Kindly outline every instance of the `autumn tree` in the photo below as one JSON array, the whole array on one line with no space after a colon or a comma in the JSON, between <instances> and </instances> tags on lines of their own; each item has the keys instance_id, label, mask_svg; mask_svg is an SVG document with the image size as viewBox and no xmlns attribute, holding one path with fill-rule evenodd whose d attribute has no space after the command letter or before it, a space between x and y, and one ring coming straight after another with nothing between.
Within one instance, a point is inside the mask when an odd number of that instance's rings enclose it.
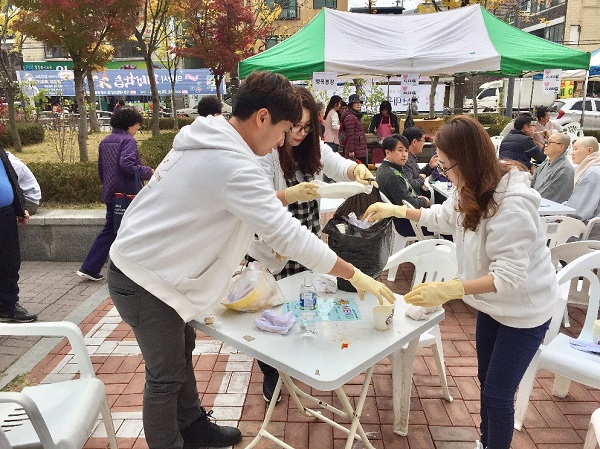
<instances>
[{"instance_id":1,"label":"autumn tree","mask_svg":"<svg viewBox=\"0 0 600 449\"><path fill-rule=\"evenodd\" d=\"M220 99L220 86L226 73L237 69L238 62L256 53L255 45L257 41L264 41L274 31L269 26L257 27L254 14L250 5L245 5L242 0L180 0L182 9L185 14L187 43L176 49L177 54L183 57L197 58L203 61L204 65L209 68L214 77L217 90L217 95Z\"/></svg>"},{"instance_id":2,"label":"autumn tree","mask_svg":"<svg viewBox=\"0 0 600 449\"><path fill-rule=\"evenodd\" d=\"M21 13L17 19L18 27L27 35L50 46L63 46L69 54L73 62L76 102L80 116L79 120L78 141L81 161L88 161L87 140L87 118L85 100L84 78L88 69L96 64L97 54L105 42L122 40L130 37L138 21L142 0L14 0L14 5L21 8Z\"/></svg>"},{"instance_id":3,"label":"autumn tree","mask_svg":"<svg viewBox=\"0 0 600 449\"><path fill-rule=\"evenodd\" d=\"M13 6L11 1L3 0L0 3L1 12L0 17L0 86L6 97L9 122L9 127L13 138L14 148L17 152L22 151L22 146L20 136L16 124L16 113L14 105L19 87L16 77L16 72L20 67L20 63L22 56L20 52L24 40L24 36L15 30L14 25L15 20L18 14L18 9ZM8 42L12 39L12 43Z\"/></svg>"},{"instance_id":4,"label":"autumn tree","mask_svg":"<svg viewBox=\"0 0 600 449\"><path fill-rule=\"evenodd\" d=\"M166 38L165 29L169 18L167 14L169 7L169 0L143 0L144 4L140 18L140 22L134 33L136 39L143 55L146 64L150 85L152 104L153 103L151 124L152 134L156 135L160 133L159 125L160 113L160 101L154 71L154 67L152 57Z\"/></svg>"}]
</instances>

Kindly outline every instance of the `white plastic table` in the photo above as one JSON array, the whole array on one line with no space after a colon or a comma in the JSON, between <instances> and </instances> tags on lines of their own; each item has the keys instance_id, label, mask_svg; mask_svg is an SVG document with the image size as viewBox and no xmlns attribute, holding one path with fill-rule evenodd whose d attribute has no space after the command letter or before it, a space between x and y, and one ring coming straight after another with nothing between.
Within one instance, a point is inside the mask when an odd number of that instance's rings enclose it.
<instances>
[{"instance_id":1,"label":"white plastic table","mask_svg":"<svg viewBox=\"0 0 600 449\"><path fill-rule=\"evenodd\" d=\"M573 214L577 211L575 209L565 205L549 200L542 198L538 210L539 216L560 215L566 215ZM432 188L443 195L447 198L454 191L453 187L449 189L446 182L441 182L439 181L431 184Z\"/></svg>"},{"instance_id":2,"label":"white plastic table","mask_svg":"<svg viewBox=\"0 0 600 449\"><path fill-rule=\"evenodd\" d=\"M378 303L373 295L366 295L365 301L360 301L357 294L339 291L335 294L321 295L320 299L355 299L362 319L351 321L323 321L317 323L317 336L303 336L297 322L287 336L259 331L253 320L261 314L235 312L218 305L207 313L215 318L214 324L207 325L200 319L190 323L193 327L250 355L276 368L281 376L272 397L277 398L283 382L294 403L302 413L319 419L348 434L346 449L351 448L354 440L361 440L366 448L373 448L359 422L375 364L386 357L390 357L392 366L394 422L394 432L401 435L407 435L414 358L420 335L433 327L443 319L445 313L441 311L429 315L429 321L416 321L404 316L407 306L398 294L391 330L381 332L374 329L372 323L372 308ZM310 396L294 384L292 377L318 390L325 391L335 391L342 405L343 411ZM304 277L318 275L305 272L278 281L287 301L295 301L299 296L299 288ZM293 448L267 431L276 402L271 400L259 433L246 448L253 448L263 436L287 449ZM366 375L355 409L344 391L343 385L366 370ZM350 428L344 427L315 410L302 405L299 396L337 415L351 419ZM283 305L275 308L276 312L283 313Z\"/></svg>"}]
</instances>

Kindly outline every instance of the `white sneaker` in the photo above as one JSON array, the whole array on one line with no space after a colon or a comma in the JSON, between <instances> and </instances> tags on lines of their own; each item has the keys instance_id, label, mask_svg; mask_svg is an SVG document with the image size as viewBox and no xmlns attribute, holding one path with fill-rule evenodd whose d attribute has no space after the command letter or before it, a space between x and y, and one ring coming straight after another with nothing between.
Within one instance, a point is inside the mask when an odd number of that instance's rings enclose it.
<instances>
[{"instance_id":1,"label":"white sneaker","mask_svg":"<svg viewBox=\"0 0 600 449\"><path fill-rule=\"evenodd\" d=\"M475 449L484 449L484 447L480 441L478 440L476 440L476 444Z\"/></svg>"}]
</instances>

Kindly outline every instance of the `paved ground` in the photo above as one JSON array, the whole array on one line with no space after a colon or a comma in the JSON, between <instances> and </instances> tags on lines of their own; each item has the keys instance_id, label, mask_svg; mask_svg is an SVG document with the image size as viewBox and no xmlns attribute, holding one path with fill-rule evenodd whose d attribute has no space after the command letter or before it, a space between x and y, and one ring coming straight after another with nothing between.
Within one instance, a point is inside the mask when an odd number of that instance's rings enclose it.
<instances>
[{"instance_id":1,"label":"paved ground","mask_svg":"<svg viewBox=\"0 0 600 449\"><path fill-rule=\"evenodd\" d=\"M59 321L69 317L78 324L90 313L97 304L91 298L106 282L83 282L75 273L81 263L55 262L30 262L26 261L22 263L20 274L20 302L27 310L37 313L41 321ZM34 337L24 338L19 338L0 336L0 386L4 386L7 375L6 370L24 355L39 339Z\"/></svg>"},{"instance_id":2,"label":"paved ground","mask_svg":"<svg viewBox=\"0 0 600 449\"><path fill-rule=\"evenodd\" d=\"M434 362L429 349L418 350L415 366L408 437L400 437L392 433L391 370L386 359L377 365L361 420L375 448L414 449L472 449L478 434L479 391L474 344L475 312L461 302L455 301L446 307L447 315L441 326L449 383L454 402L443 401ZM73 274L78 264L31 263L23 266L23 303L40 314L42 320L58 319L65 315L76 321L78 316L98 377L106 383L120 448L146 448L142 429L141 408L144 377L144 364L130 328L122 322L102 285L80 282ZM261 387L262 376L255 362L245 355L207 336L199 334L195 354L196 377L203 405L214 410L214 415L220 422L240 426L245 440L235 447L244 447L256 433L264 416L265 410ZM541 373L537 381L523 432L515 432L513 449L573 449L582 447L590 413L600 406L600 391L575 384L571 386L570 393L564 400L551 396L552 380L547 373ZM276 410L271 430L298 448L341 448L344 441L342 433L300 414L289 400L286 392ZM66 342L52 341L49 347L43 339L27 354L10 367L9 371L29 365L33 382L48 382L74 376ZM85 445L87 449L106 448L107 442L101 425ZM402 269L393 289L404 293L408 284L409 269ZM577 333L585 316L583 311L571 307L572 330ZM354 402L363 377L359 375L346 389ZM17 353L32 343L7 339L0 346L7 344ZM257 447L267 449L277 447L264 439ZM333 399L330 392L312 392L324 398ZM364 447L358 442L355 449Z\"/></svg>"}]
</instances>

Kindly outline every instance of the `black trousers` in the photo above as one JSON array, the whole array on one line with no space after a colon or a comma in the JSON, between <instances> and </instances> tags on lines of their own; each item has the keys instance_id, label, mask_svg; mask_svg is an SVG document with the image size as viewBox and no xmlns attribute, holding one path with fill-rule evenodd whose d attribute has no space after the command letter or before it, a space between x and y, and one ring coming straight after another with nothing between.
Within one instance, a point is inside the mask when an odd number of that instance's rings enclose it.
<instances>
[{"instance_id":1,"label":"black trousers","mask_svg":"<svg viewBox=\"0 0 600 449\"><path fill-rule=\"evenodd\" d=\"M21 259L19 242L18 225L14 209L12 205L0 208L0 313L7 313L12 314L18 300L19 288L18 284Z\"/></svg>"}]
</instances>

